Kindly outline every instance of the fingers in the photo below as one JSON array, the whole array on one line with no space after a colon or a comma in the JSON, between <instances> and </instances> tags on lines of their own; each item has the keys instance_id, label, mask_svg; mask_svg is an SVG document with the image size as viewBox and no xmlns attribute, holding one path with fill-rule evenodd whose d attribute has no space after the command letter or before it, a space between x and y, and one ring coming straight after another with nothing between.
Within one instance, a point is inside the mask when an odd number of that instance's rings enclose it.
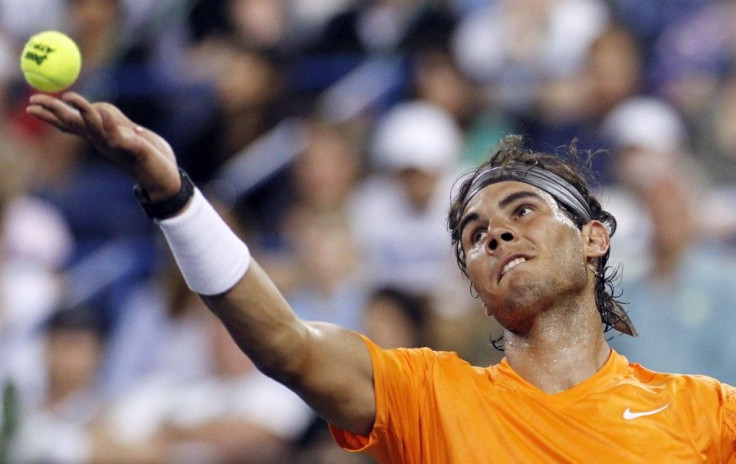
<instances>
[{"instance_id":1,"label":"fingers","mask_svg":"<svg viewBox=\"0 0 736 464\"><path fill-rule=\"evenodd\" d=\"M30 97L28 107L26 111L42 120L51 124L63 131L73 133L88 139L92 142L92 138L104 138L104 133L101 116L94 106L78 93L68 92L63 95L61 99L43 94L35 94Z\"/></svg>"},{"instance_id":2,"label":"fingers","mask_svg":"<svg viewBox=\"0 0 736 464\"><path fill-rule=\"evenodd\" d=\"M31 105L27 107L26 112L36 117L41 120L54 126L58 129L67 133L67 129L63 123L57 118L55 114L44 107L39 105Z\"/></svg>"},{"instance_id":3,"label":"fingers","mask_svg":"<svg viewBox=\"0 0 736 464\"><path fill-rule=\"evenodd\" d=\"M56 98L43 94L36 94L30 97L30 103L26 110L26 112L37 117L43 121L53 125L64 132L77 133L83 122L79 111Z\"/></svg>"},{"instance_id":4,"label":"fingers","mask_svg":"<svg viewBox=\"0 0 736 464\"><path fill-rule=\"evenodd\" d=\"M170 145L159 135L134 123L115 106L108 103L91 103L82 96L73 92L67 92L59 99L49 95L37 94L31 97L26 111L39 119L56 127L61 130L84 138L106 159L136 180L153 197L167 198L178 191L180 184L180 177L177 169L176 158Z\"/></svg>"},{"instance_id":5,"label":"fingers","mask_svg":"<svg viewBox=\"0 0 736 464\"><path fill-rule=\"evenodd\" d=\"M63 131L83 137L102 153L110 154L110 150L124 149L129 148L131 144L136 146L136 141L124 136L123 130L133 125L118 109L111 105L103 103L92 104L79 94L72 92L67 92L60 99L41 94L32 96L27 111L42 120L53 125Z\"/></svg>"},{"instance_id":6,"label":"fingers","mask_svg":"<svg viewBox=\"0 0 736 464\"><path fill-rule=\"evenodd\" d=\"M102 125L102 117L85 98L78 94L73 92L68 92L62 96L63 102L72 107L75 108L80 116L85 128L88 132L97 136L103 135L104 131Z\"/></svg>"}]
</instances>

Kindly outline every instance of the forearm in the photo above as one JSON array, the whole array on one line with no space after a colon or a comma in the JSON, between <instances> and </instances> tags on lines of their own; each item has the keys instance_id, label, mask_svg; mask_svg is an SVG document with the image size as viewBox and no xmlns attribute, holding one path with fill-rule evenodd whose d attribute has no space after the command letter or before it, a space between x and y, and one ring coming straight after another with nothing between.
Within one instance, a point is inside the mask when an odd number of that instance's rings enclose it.
<instances>
[{"instance_id":1,"label":"forearm","mask_svg":"<svg viewBox=\"0 0 736 464\"><path fill-rule=\"evenodd\" d=\"M201 295L203 300L211 310L223 323L242 351L246 353L261 371L292 387L296 376L303 375L299 373L300 357L307 352L306 344L309 337L309 327L297 317L279 291L258 263L252 260L245 275L233 288L219 295Z\"/></svg>"}]
</instances>

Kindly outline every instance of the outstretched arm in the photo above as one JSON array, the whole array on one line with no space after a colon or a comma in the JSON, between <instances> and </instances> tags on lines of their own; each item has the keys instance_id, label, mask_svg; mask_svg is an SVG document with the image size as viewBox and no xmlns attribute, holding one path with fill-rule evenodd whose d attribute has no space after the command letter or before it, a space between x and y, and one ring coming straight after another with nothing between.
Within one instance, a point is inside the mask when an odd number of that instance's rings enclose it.
<instances>
[{"instance_id":1,"label":"outstretched arm","mask_svg":"<svg viewBox=\"0 0 736 464\"><path fill-rule=\"evenodd\" d=\"M298 318L268 276L255 261L251 261L244 275L231 287L216 295L202 295L203 300L221 320L240 347L262 371L297 392L325 419L346 430L365 435L371 430L375 416L375 403L370 356L360 337L351 331L327 323L306 323ZM131 121L116 107L107 103L90 103L77 93L67 93L60 99L39 93L31 97L27 112L65 132L85 138L104 157L127 174L146 191L152 203L172 198L180 189L181 181L173 150L163 138ZM182 208L181 215L191 206L191 202Z\"/></svg>"}]
</instances>

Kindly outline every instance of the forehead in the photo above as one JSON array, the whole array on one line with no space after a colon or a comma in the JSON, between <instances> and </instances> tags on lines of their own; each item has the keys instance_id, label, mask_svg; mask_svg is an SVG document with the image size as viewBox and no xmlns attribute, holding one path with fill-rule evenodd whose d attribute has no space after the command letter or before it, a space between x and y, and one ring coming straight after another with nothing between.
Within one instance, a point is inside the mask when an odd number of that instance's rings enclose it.
<instances>
[{"instance_id":1,"label":"forehead","mask_svg":"<svg viewBox=\"0 0 736 464\"><path fill-rule=\"evenodd\" d=\"M476 194L468 203L463 214L466 215L470 213L497 209L505 206L504 201L517 196L517 194L526 194L530 197L536 196L549 205L553 209L559 208L557 203L551 195L545 191L532 185L516 181L504 181L492 184L485 187Z\"/></svg>"}]
</instances>

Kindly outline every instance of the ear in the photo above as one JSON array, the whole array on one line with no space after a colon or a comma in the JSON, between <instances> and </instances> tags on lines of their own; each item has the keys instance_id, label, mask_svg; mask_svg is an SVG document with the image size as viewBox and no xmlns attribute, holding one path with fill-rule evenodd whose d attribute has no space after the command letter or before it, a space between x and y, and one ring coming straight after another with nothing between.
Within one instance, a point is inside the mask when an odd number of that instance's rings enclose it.
<instances>
[{"instance_id":1,"label":"ear","mask_svg":"<svg viewBox=\"0 0 736 464\"><path fill-rule=\"evenodd\" d=\"M581 236L583 241L584 251L587 258L599 258L603 256L608 252L610 245L610 236L605 226L600 221L592 220L584 225L581 232Z\"/></svg>"}]
</instances>

